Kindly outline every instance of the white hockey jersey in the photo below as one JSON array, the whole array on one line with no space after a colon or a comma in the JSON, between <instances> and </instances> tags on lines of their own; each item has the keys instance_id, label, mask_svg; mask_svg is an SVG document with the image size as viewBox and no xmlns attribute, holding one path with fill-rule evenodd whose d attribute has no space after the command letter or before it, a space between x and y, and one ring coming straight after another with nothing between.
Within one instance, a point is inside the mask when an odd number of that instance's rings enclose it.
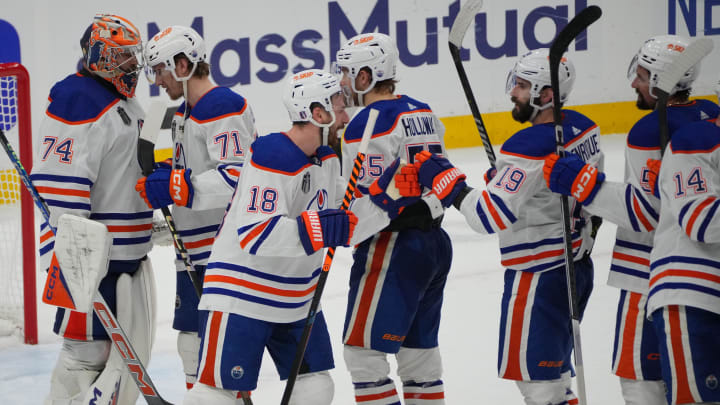
<instances>
[{"instance_id":1,"label":"white hockey jersey","mask_svg":"<svg viewBox=\"0 0 720 405\"><path fill-rule=\"evenodd\" d=\"M650 269L650 254L653 244L654 231L659 217L660 201L653 194L648 185L648 169L646 163L648 159L660 159L659 122L657 112L652 112L641 119L635 124L628 134L625 152L625 170L623 183L605 181L592 203L585 207L587 211L617 224L616 239L607 285L647 295ZM668 106L667 110L669 131L670 135L688 123L717 117L720 110L716 104L707 100L696 100L686 104Z\"/></svg>"},{"instance_id":2,"label":"white hockey jersey","mask_svg":"<svg viewBox=\"0 0 720 405\"><path fill-rule=\"evenodd\" d=\"M674 133L670 144L663 159L659 177L660 184L661 206L660 218L651 255L648 307L648 314L661 307L669 305L685 305L720 314L720 214L718 210L720 203L720 130L714 123L701 121L684 126Z\"/></svg>"},{"instance_id":3,"label":"white hockey jersey","mask_svg":"<svg viewBox=\"0 0 720 405\"><path fill-rule=\"evenodd\" d=\"M50 209L52 226L56 225L57 218L65 212L99 221L107 225L113 239L110 260L136 260L144 257L151 248L150 235L152 224L152 213L135 190L135 183L142 175L137 158L137 142L144 112L135 99L126 99L118 94L110 83L91 77L86 71L69 76L54 85L49 96L49 103L39 131L40 153L34 162L31 179ZM54 245L54 238L46 223L41 226L40 257L43 268L48 268Z\"/></svg>"},{"instance_id":4,"label":"white hockey jersey","mask_svg":"<svg viewBox=\"0 0 720 405\"><path fill-rule=\"evenodd\" d=\"M532 125L516 133L503 144L496 163L497 174L484 189L473 189L461 203L460 210L471 228L478 232L486 234L498 233L502 265L509 269L532 272L539 272L559 267L565 263L563 229L559 194L551 193L543 177L544 158L556 150L554 123ZM571 110L563 110L563 125L566 149L602 170L604 157L599 144L600 129L593 121L581 114ZM589 216L573 198L569 198L570 203L573 253L576 260L592 247L591 229Z\"/></svg>"},{"instance_id":5,"label":"white hockey jersey","mask_svg":"<svg viewBox=\"0 0 720 405\"><path fill-rule=\"evenodd\" d=\"M213 246L205 274L203 292L198 309L228 312L271 322L286 323L306 318L321 268L324 252L320 250L308 256L301 243L296 218L305 210L320 210L340 207L346 185L340 174L340 161L330 147L324 146L317 149L316 155L308 158L285 133L273 133L259 138L252 144L250 161L244 168L230 207ZM360 218L351 242L355 244L382 228L389 222L387 215L366 198L362 198L354 205L353 212Z\"/></svg>"},{"instance_id":6,"label":"white hockey jersey","mask_svg":"<svg viewBox=\"0 0 720 405\"><path fill-rule=\"evenodd\" d=\"M257 136L252 111L245 98L225 87L214 87L200 98L196 104L190 111L187 119L183 119L187 105L185 101L177 110L172 125L174 143L173 158L174 167L178 169L192 169L191 180L194 191L192 207L173 206L173 215L177 228L194 265L203 265L207 263L213 241L226 209L229 204L245 158L251 144Z\"/></svg>"}]
</instances>

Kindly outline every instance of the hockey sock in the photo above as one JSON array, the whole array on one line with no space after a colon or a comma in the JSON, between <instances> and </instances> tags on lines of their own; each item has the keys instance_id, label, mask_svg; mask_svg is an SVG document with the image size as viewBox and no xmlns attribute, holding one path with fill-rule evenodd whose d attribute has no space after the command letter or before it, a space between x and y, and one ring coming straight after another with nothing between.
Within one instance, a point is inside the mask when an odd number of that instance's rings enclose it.
<instances>
[{"instance_id":1,"label":"hockey sock","mask_svg":"<svg viewBox=\"0 0 720 405\"><path fill-rule=\"evenodd\" d=\"M413 381L403 382L404 400L406 405L445 405L444 394L444 386L442 380L438 380L434 381L418 383Z\"/></svg>"},{"instance_id":2,"label":"hockey sock","mask_svg":"<svg viewBox=\"0 0 720 405\"><path fill-rule=\"evenodd\" d=\"M375 382L368 382L354 383L355 399L357 404L387 405L402 405L393 381L389 379L382 380Z\"/></svg>"}]
</instances>

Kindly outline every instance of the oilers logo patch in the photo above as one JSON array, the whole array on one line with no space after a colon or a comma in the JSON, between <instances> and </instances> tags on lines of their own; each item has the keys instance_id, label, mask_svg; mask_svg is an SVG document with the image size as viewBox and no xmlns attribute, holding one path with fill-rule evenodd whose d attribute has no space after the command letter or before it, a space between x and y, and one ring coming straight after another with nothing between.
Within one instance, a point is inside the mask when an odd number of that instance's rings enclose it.
<instances>
[{"instance_id":1,"label":"oilers logo patch","mask_svg":"<svg viewBox=\"0 0 720 405\"><path fill-rule=\"evenodd\" d=\"M325 209L327 204L328 198L328 192L324 189L320 189L313 198L307 206L306 210L320 210Z\"/></svg>"},{"instance_id":2,"label":"oilers logo patch","mask_svg":"<svg viewBox=\"0 0 720 405\"><path fill-rule=\"evenodd\" d=\"M716 376L712 374L711 374L706 377L705 382L706 385L708 389L712 390L716 390L717 389L719 385L718 380Z\"/></svg>"},{"instance_id":3,"label":"oilers logo patch","mask_svg":"<svg viewBox=\"0 0 720 405\"><path fill-rule=\"evenodd\" d=\"M302 184L302 191L307 194L310 190L311 181L311 177L309 172L307 172L303 175Z\"/></svg>"},{"instance_id":4,"label":"oilers logo patch","mask_svg":"<svg viewBox=\"0 0 720 405\"><path fill-rule=\"evenodd\" d=\"M235 379L240 379L242 378L244 374L244 370L242 366L237 365L232 368L230 372L232 378Z\"/></svg>"}]
</instances>

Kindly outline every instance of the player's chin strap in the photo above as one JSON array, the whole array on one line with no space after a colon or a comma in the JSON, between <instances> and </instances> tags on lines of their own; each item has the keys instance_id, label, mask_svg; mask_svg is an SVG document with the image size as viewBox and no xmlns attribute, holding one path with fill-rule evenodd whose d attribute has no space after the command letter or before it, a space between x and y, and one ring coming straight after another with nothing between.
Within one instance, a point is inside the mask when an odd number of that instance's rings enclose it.
<instances>
[{"instance_id":1,"label":"player's chin strap","mask_svg":"<svg viewBox=\"0 0 720 405\"><path fill-rule=\"evenodd\" d=\"M334 111L330 110L329 113L331 117L331 121L327 124L323 124L318 122L311 116L308 120L314 125L321 128L321 137L322 145L324 146L328 145L329 132L330 128L336 121L336 117Z\"/></svg>"}]
</instances>

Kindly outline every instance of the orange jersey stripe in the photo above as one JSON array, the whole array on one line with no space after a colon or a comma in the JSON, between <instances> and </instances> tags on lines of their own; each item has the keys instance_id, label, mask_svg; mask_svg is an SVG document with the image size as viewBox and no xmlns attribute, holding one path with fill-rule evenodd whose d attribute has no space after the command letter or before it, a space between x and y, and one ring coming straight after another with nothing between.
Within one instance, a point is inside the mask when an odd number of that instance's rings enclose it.
<instances>
[{"instance_id":1,"label":"orange jersey stripe","mask_svg":"<svg viewBox=\"0 0 720 405\"><path fill-rule=\"evenodd\" d=\"M637 320L639 313L638 306L641 298L641 294L630 292L628 298L628 309L625 318L625 324L622 333L623 339L622 346L618 348L620 352L616 375L620 377L636 380L635 368L633 358Z\"/></svg>"},{"instance_id":2,"label":"orange jersey stripe","mask_svg":"<svg viewBox=\"0 0 720 405\"><path fill-rule=\"evenodd\" d=\"M215 386L215 381L214 377L215 371L215 362L218 340L218 335L220 331L220 326L222 319L222 313L213 311L212 314L210 329L208 334L206 337L209 341L207 344L207 351L205 361L205 365L202 371L199 381L204 384L212 386Z\"/></svg>"},{"instance_id":3,"label":"orange jersey stripe","mask_svg":"<svg viewBox=\"0 0 720 405\"><path fill-rule=\"evenodd\" d=\"M506 267L513 265L522 264L532 261L538 260L561 255L564 254L564 249L558 249L539 253L534 255L520 257L501 261L501 264ZM582 239L573 243L573 249L577 248L581 245Z\"/></svg>"},{"instance_id":4,"label":"orange jersey stripe","mask_svg":"<svg viewBox=\"0 0 720 405\"><path fill-rule=\"evenodd\" d=\"M184 242L184 246L188 249L191 249L200 248L212 245L214 241L214 237L210 238L208 238L196 241L192 241Z\"/></svg>"},{"instance_id":5,"label":"orange jersey stripe","mask_svg":"<svg viewBox=\"0 0 720 405\"><path fill-rule=\"evenodd\" d=\"M496 223L500 230L504 230L507 229L495 208L490 199L488 192L484 190L482 193L483 198L493 219Z\"/></svg>"},{"instance_id":6,"label":"orange jersey stripe","mask_svg":"<svg viewBox=\"0 0 720 405\"><path fill-rule=\"evenodd\" d=\"M632 201L634 211L635 211L637 217L642 223L645 228L649 231L654 229L653 227L648 220L644 215L642 212L638 202L636 198L633 197L633 203Z\"/></svg>"},{"instance_id":7,"label":"orange jersey stripe","mask_svg":"<svg viewBox=\"0 0 720 405\"><path fill-rule=\"evenodd\" d=\"M669 305L666 310L668 316L669 330L669 335L671 342L671 347L675 368L675 381L677 385L675 393L677 400L673 402L680 404L687 404L695 402L690 389L685 360L685 354L683 349L682 336L682 332L680 323L679 307L676 305Z\"/></svg>"},{"instance_id":8,"label":"orange jersey stripe","mask_svg":"<svg viewBox=\"0 0 720 405\"><path fill-rule=\"evenodd\" d=\"M525 272L521 272L517 292L516 299L513 305L511 323L509 326L510 337L508 347L504 349L508 356L506 371L503 378L514 380L523 380L520 364L520 358L522 335L525 311L527 304L527 298L533 277L533 273Z\"/></svg>"},{"instance_id":9,"label":"orange jersey stripe","mask_svg":"<svg viewBox=\"0 0 720 405\"><path fill-rule=\"evenodd\" d=\"M651 287L655 284L661 279L665 277L669 277L673 276L680 277L687 277L710 281L716 283L720 284L720 276L718 276L698 271L679 269L667 269L660 272L653 277L651 279L649 284Z\"/></svg>"},{"instance_id":10,"label":"orange jersey stripe","mask_svg":"<svg viewBox=\"0 0 720 405\"><path fill-rule=\"evenodd\" d=\"M255 227L246 237L241 240L240 245L243 248L245 248L247 244L260 234L268 225L269 221L265 221L264 223Z\"/></svg>"},{"instance_id":11,"label":"orange jersey stripe","mask_svg":"<svg viewBox=\"0 0 720 405\"><path fill-rule=\"evenodd\" d=\"M280 289L244 280L237 279L229 276L215 275L208 275L204 277L204 283L214 282L225 283L248 288L258 291L285 297L305 297L313 293L316 288L316 284L304 290L294 290Z\"/></svg>"},{"instance_id":12,"label":"orange jersey stripe","mask_svg":"<svg viewBox=\"0 0 720 405\"><path fill-rule=\"evenodd\" d=\"M357 403L377 400L390 397L398 394L395 388L394 389L385 392L376 394L360 395L356 395L355 398Z\"/></svg>"},{"instance_id":13,"label":"orange jersey stripe","mask_svg":"<svg viewBox=\"0 0 720 405\"><path fill-rule=\"evenodd\" d=\"M152 222L147 224L131 225L107 225L108 231L111 232L136 232L147 231L152 229Z\"/></svg>"},{"instance_id":14,"label":"orange jersey stripe","mask_svg":"<svg viewBox=\"0 0 720 405\"><path fill-rule=\"evenodd\" d=\"M84 190L68 189L52 187L37 186L36 188L40 193L49 194L70 196L74 196L81 197L90 198L90 190Z\"/></svg>"},{"instance_id":15,"label":"orange jersey stripe","mask_svg":"<svg viewBox=\"0 0 720 405\"><path fill-rule=\"evenodd\" d=\"M695 222L702 211L706 207L715 201L717 199L714 197L709 197L697 206L687 223L686 230L686 234L691 237L693 227Z\"/></svg>"},{"instance_id":16,"label":"orange jersey stripe","mask_svg":"<svg viewBox=\"0 0 720 405\"><path fill-rule=\"evenodd\" d=\"M46 115L56 120L64 123L70 125L78 125L95 122L98 119L116 104L121 100L117 99L111 103L104 109L95 117L86 120L80 121L69 121L52 114L48 111L46 111Z\"/></svg>"},{"instance_id":17,"label":"orange jersey stripe","mask_svg":"<svg viewBox=\"0 0 720 405\"><path fill-rule=\"evenodd\" d=\"M613 252L613 259L616 259L634 263L642 265L647 266L649 267L650 263L649 259L645 259L634 256L627 254L617 252Z\"/></svg>"}]
</instances>

